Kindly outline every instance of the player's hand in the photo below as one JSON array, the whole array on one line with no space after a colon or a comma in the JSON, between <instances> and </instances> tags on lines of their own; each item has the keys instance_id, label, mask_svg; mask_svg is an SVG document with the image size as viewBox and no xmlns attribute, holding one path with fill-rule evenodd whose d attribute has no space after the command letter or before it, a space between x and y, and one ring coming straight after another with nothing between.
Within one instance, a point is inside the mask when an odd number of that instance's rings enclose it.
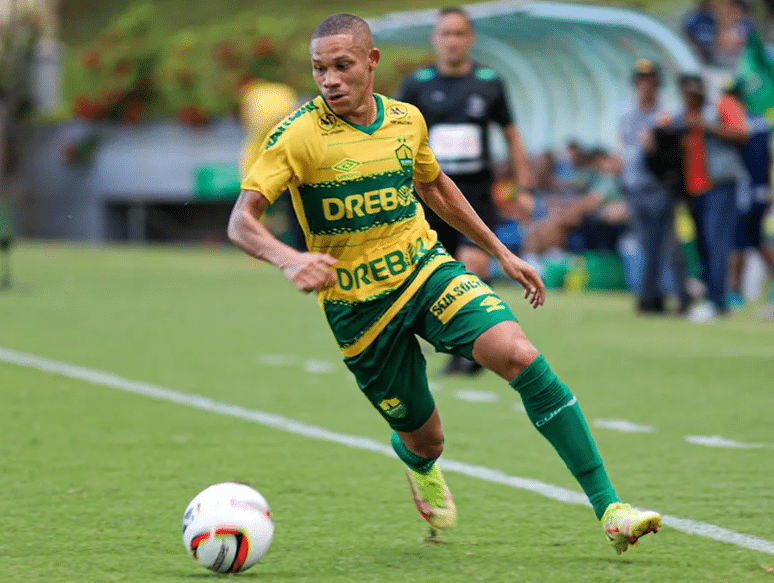
<instances>
[{"instance_id":1,"label":"player's hand","mask_svg":"<svg viewBox=\"0 0 774 583\"><path fill-rule=\"evenodd\" d=\"M331 268L338 261L328 254L304 252L299 254L296 259L281 269L286 277L301 291L307 293L314 291L320 291L336 284L336 279Z\"/></svg>"},{"instance_id":2,"label":"player's hand","mask_svg":"<svg viewBox=\"0 0 774 583\"><path fill-rule=\"evenodd\" d=\"M498 261L506 276L522 284L525 289L524 296L534 308L537 308L545 303L546 291L545 285L535 269L530 265L513 254L509 254Z\"/></svg>"}]
</instances>

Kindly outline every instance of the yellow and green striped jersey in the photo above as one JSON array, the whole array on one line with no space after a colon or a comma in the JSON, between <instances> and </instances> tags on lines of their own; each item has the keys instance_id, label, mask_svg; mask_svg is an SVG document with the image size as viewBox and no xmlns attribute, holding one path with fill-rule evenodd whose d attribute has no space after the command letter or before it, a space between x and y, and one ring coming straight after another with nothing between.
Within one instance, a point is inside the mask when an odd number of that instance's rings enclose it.
<instances>
[{"instance_id":1,"label":"yellow and green striped jersey","mask_svg":"<svg viewBox=\"0 0 774 583\"><path fill-rule=\"evenodd\" d=\"M293 205L310 251L330 254L339 261L335 264L336 285L318 293L318 299L344 356L353 356L362 351L411 297L437 265L451 259L437 243L437 235L428 225L413 186L413 181L431 182L440 174L440 168L428 145L426 123L416 107L376 94L377 118L369 127L352 124L335 115L320 95L305 104L274 128L264 140L261 152L242 183L242 189L258 191L273 202L285 189L290 188Z\"/></svg>"}]
</instances>

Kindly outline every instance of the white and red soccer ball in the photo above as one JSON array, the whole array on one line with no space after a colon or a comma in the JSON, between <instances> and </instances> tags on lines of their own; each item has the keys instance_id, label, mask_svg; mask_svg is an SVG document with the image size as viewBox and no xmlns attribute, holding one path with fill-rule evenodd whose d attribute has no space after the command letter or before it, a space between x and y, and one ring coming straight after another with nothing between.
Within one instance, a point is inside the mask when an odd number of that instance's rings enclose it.
<instances>
[{"instance_id":1,"label":"white and red soccer ball","mask_svg":"<svg viewBox=\"0 0 774 583\"><path fill-rule=\"evenodd\" d=\"M274 525L267 501L258 491L245 484L234 482L225 482L210 486L202 491L188 504L183 517L183 543L196 562L213 571L221 573L235 573L247 570L258 562L267 552L272 542Z\"/></svg>"}]
</instances>

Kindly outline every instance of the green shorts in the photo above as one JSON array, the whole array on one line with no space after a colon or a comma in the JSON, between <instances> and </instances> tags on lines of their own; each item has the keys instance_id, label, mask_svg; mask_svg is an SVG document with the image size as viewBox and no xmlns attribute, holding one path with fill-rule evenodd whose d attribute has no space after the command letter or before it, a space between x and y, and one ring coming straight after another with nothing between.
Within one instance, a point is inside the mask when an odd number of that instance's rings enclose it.
<instances>
[{"instance_id":1,"label":"green shorts","mask_svg":"<svg viewBox=\"0 0 774 583\"><path fill-rule=\"evenodd\" d=\"M362 391L394 430L408 432L419 428L428 420L435 406L428 384L425 361L417 336L426 340L438 351L472 358L473 342L484 332L502 321L517 321L511 309L477 276L466 271L461 263L455 261L439 265L416 293L368 347L361 353L344 359Z\"/></svg>"}]
</instances>

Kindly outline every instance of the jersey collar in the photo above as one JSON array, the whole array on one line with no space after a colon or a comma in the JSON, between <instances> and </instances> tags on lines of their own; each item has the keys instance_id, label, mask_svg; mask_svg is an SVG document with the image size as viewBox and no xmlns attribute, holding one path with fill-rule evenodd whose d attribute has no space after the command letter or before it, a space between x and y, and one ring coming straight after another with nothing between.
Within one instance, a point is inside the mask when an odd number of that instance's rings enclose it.
<instances>
[{"instance_id":1,"label":"jersey collar","mask_svg":"<svg viewBox=\"0 0 774 583\"><path fill-rule=\"evenodd\" d=\"M384 109L381 96L377 94L373 94L377 109L376 117L373 123L367 126L348 121L335 114L326 101L324 96L322 97L327 107L334 115L345 123L356 129L369 135L373 134L376 130L380 128L384 120Z\"/></svg>"}]
</instances>

